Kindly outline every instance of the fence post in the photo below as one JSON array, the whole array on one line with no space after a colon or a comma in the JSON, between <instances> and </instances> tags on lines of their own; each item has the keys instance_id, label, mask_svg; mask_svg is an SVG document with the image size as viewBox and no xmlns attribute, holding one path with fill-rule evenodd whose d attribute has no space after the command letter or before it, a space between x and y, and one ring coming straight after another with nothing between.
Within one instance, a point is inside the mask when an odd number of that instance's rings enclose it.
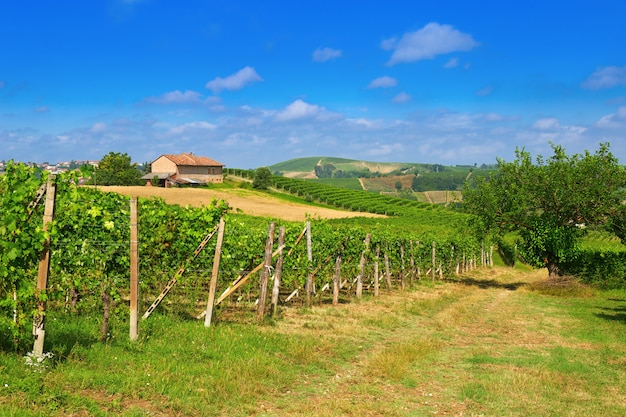
<instances>
[{"instance_id":1,"label":"fence post","mask_svg":"<svg viewBox=\"0 0 626 417\"><path fill-rule=\"evenodd\" d=\"M47 282L49 273L50 251L50 247L51 241L49 235L45 241L38 268L38 274L36 294L37 296L38 311L34 317L33 328L33 334L35 338L32 352L39 356L43 355L45 332L45 313L46 303L39 299L39 294L47 289ZM56 191L56 187L54 183L55 175L49 175L46 190L46 197L43 221L43 231L46 232L53 219L54 214Z\"/></svg>"},{"instance_id":2,"label":"fence post","mask_svg":"<svg viewBox=\"0 0 626 417\"><path fill-rule=\"evenodd\" d=\"M307 307L311 307L311 304L313 289L312 258L312 245L311 228L311 224L309 220L306 223L307 255L307 274L306 291L307 295L306 302Z\"/></svg>"},{"instance_id":3,"label":"fence post","mask_svg":"<svg viewBox=\"0 0 626 417\"><path fill-rule=\"evenodd\" d=\"M333 305L338 305L339 301L339 292L341 280L340 272L341 268L341 263L342 261L340 253L336 259L335 270L333 278Z\"/></svg>"},{"instance_id":4,"label":"fence post","mask_svg":"<svg viewBox=\"0 0 626 417\"><path fill-rule=\"evenodd\" d=\"M265 260L263 269L261 273L260 284L260 293L257 308L257 316L258 320L262 320L264 318L265 310L265 305L267 297L267 290L272 260L272 251L274 240L274 236L276 224L275 222L271 222L269 228L265 251Z\"/></svg>"},{"instance_id":5,"label":"fence post","mask_svg":"<svg viewBox=\"0 0 626 417\"><path fill-rule=\"evenodd\" d=\"M278 258L276 263L272 293L271 303L272 305L272 316L277 315L280 288L282 277L283 253L283 249L285 238L286 229L283 225L279 229L279 236L278 241L279 251Z\"/></svg>"},{"instance_id":6,"label":"fence post","mask_svg":"<svg viewBox=\"0 0 626 417\"><path fill-rule=\"evenodd\" d=\"M131 197L130 200L130 282L129 329L129 336L131 341L136 341L138 337L138 310L139 282L138 276L139 272L138 236L138 197Z\"/></svg>"},{"instance_id":7,"label":"fence post","mask_svg":"<svg viewBox=\"0 0 626 417\"><path fill-rule=\"evenodd\" d=\"M436 267L436 243L434 240L432 243L432 266L431 273L433 283L435 281Z\"/></svg>"},{"instance_id":8,"label":"fence post","mask_svg":"<svg viewBox=\"0 0 626 417\"><path fill-rule=\"evenodd\" d=\"M376 253L374 267L374 296L377 297L379 296L379 263L380 247L378 244L376 248Z\"/></svg>"},{"instance_id":9,"label":"fence post","mask_svg":"<svg viewBox=\"0 0 626 417\"><path fill-rule=\"evenodd\" d=\"M214 305L215 295L217 287L222 246L225 226L225 222L223 218L221 218L219 223L218 234L212 270L212 273L209 290L209 296L207 302L207 304L204 327L210 327Z\"/></svg>"},{"instance_id":10,"label":"fence post","mask_svg":"<svg viewBox=\"0 0 626 417\"><path fill-rule=\"evenodd\" d=\"M362 254L359 267L360 267L359 274L357 278L356 297L361 299L363 286L363 281L365 270L365 266L367 251L368 250L371 238L371 234L368 233L364 241L365 247Z\"/></svg>"}]
</instances>

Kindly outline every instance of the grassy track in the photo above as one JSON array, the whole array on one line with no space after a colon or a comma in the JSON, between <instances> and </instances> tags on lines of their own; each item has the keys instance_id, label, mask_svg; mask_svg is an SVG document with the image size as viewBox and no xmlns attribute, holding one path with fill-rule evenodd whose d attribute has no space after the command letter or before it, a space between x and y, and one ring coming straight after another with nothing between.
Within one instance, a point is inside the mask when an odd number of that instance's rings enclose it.
<instances>
[{"instance_id":1,"label":"grassy track","mask_svg":"<svg viewBox=\"0 0 626 417\"><path fill-rule=\"evenodd\" d=\"M597 292L571 285L540 286L544 273L497 269L476 271L456 282L435 283L425 282L408 292L395 291L333 308L327 305L306 309L283 309L281 319L255 325L252 313L218 311L218 325L206 330L198 320L155 315L141 325L141 341L127 342L125 323L118 323L108 344L95 343L96 322L71 322L69 317L50 318L46 340L58 356L47 372L34 372L23 364L23 360L10 353L0 353L0 415L31 416L35 415L220 416L565 416L626 416L626 347L624 343L626 292ZM238 323L228 319L237 316Z\"/></svg>"}]
</instances>

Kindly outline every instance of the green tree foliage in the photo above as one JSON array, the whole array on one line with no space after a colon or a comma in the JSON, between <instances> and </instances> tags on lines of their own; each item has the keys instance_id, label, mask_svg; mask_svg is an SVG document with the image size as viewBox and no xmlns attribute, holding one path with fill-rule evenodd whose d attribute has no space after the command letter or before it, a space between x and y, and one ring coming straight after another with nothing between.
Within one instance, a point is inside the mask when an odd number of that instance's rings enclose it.
<instances>
[{"instance_id":1,"label":"green tree foliage","mask_svg":"<svg viewBox=\"0 0 626 417\"><path fill-rule=\"evenodd\" d=\"M272 175L270 169L266 167L260 167L255 170L253 182L253 188L263 190L267 190L270 185Z\"/></svg>"},{"instance_id":2,"label":"green tree foliage","mask_svg":"<svg viewBox=\"0 0 626 417\"><path fill-rule=\"evenodd\" d=\"M548 160L539 155L534 163L529 152L517 149L515 161L509 162L499 159L497 171L487 179L478 178L474 187L468 186L464 193L464 205L469 212L476 214L483 229L501 234L511 231L518 231L520 253L526 261L537 267L547 267L550 275L559 275L563 272L561 267L575 255L577 243L589 227L604 228L616 230L620 228L612 219L624 215L624 201L626 197L626 172L609 150L609 144L601 144L595 155L586 150L584 154L567 155L563 146L552 145L554 154Z\"/></svg>"},{"instance_id":3,"label":"green tree foliage","mask_svg":"<svg viewBox=\"0 0 626 417\"><path fill-rule=\"evenodd\" d=\"M102 158L96 172L96 180L97 184L106 185L141 185L140 177L143 173L137 168L137 164L131 162L131 158L127 153L110 152Z\"/></svg>"},{"instance_id":4,"label":"green tree foliage","mask_svg":"<svg viewBox=\"0 0 626 417\"><path fill-rule=\"evenodd\" d=\"M315 173L318 178L332 178L335 171L336 171L336 167L334 165L330 164L326 164L322 165L319 164L315 166Z\"/></svg>"}]
</instances>

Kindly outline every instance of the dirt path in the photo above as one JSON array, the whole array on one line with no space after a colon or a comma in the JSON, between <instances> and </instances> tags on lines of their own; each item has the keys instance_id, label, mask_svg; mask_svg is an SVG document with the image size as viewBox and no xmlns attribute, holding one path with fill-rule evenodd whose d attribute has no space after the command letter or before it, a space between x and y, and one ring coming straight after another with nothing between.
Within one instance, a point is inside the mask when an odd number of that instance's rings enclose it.
<instances>
[{"instance_id":1,"label":"dirt path","mask_svg":"<svg viewBox=\"0 0 626 417\"><path fill-rule=\"evenodd\" d=\"M472 375L464 370L468 352L480 345L483 354L496 357L513 346L549 346L563 342L546 327L543 331L535 331L547 318L545 311L530 315L515 301L526 282L545 278L543 270L525 275L521 283L512 275L496 282L489 279L467 279L463 282L419 291L386 293L378 299L336 307L335 314L328 314L329 307L314 308L310 315L290 314L278 325L283 333L294 334L307 327L321 338L329 338L327 329L331 328L334 337L352 339L351 343L363 348L348 365L337 369L337 373L327 378L307 380L314 392L303 396L302 390L286 395L288 401L265 405L280 409L279 415L309 415L327 416L350 415L378 416L385 415L438 415L455 416L478 415L472 401L455 399L450 387L444 382L451 374L472 380ZM368 335L360 332L365 323L370 323ZM458 382L450 383L458 390Z\"/></svg>"}]
</instances>

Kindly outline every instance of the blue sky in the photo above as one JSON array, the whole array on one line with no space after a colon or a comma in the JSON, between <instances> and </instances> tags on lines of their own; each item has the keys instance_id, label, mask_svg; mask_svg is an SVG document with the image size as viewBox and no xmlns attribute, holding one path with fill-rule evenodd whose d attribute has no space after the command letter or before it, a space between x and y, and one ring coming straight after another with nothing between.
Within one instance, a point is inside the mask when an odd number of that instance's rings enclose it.
<instances>
[{"instance_id":1,"label":"blue sky","mask_svg":"<svg viewBox=\"0 0 626 417\"><path fill-rule=\"evenodd\" d=\"M613 153L626 164L626 0L566 1L417 1L355 2L318 0L314 2L274 1L167 0L37 1L4 1L0 8L0 158L41 162L98 159L110 151L128 153L135 162L152 161L162 154L188 152L211 157L231 167L254 168L305 156L332 156L377 161L455 164L494 163L497 157L512 160L516 146L537 154L550 155L550 142L563 145L570 154L596 149L599 142L610 142Z\"/></svg>"}]
</instances>

